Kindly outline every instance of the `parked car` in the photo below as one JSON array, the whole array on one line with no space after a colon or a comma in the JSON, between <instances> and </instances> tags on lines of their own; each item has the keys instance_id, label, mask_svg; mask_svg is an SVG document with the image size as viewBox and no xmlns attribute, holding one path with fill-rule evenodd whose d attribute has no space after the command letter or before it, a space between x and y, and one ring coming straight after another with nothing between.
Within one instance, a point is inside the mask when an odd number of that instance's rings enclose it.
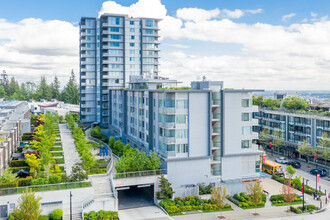
<instances>
[{"instance_id":1,"label":"parked car","mask_svg":"<svg viewBox=\"0 0 330 220\"><path fill-rule=\"evenodd\" d=\"M276 162L284 164L287 164L288 163L288 159L284 157L278 157L280 158L276 158L275 161Z\"/></svg>"},{"instance_id":2,"label":"parked car","mask_svg":"<svg viewBox=\"0 0 330 220\"><path fill-rule=\"evenodd\" d=\"M326 176L327 175L327 171L325 169L319 168L315 168L317 169L312 169L311 168L310 173L314 175L320 174L320 176Z\"/></svg>"},{"instance_id":3,"label":"parked car","mask_svg":"<svg viewBox=\"0 0 330 220\"><path fill-rule=\"evenodd\" d=\"M300 168L301 166L300 162L294 161L290 161L286 164L289 165L290 165L295 168Z\"/></svg>"}]
</instances>

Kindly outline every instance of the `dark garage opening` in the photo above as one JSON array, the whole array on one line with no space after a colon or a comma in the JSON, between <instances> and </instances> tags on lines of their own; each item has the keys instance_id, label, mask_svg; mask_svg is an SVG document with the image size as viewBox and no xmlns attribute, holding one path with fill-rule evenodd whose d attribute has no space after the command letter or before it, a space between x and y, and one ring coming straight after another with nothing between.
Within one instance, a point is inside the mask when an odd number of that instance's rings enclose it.
<instances>
[{"instance_id":1,"label":"dark garage opening","mask_svg":"<svg viewBox=\"0 0 330 220\"><path fill-rule=\"evenodd\" d=\"M154 189L153 185L141 185L139 186L134 186L119 188L117 188L118 194L118 209L120 210L124 209L128 209L154 205L154 199L153 201L154 195Z\"/></svg>"}]
</instances>

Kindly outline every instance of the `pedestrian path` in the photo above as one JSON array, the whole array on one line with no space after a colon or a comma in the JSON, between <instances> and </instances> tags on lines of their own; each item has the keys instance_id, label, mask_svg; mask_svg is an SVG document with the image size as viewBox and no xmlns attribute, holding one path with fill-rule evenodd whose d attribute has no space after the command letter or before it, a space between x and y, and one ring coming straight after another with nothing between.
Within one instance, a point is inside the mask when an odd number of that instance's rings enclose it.
<instances>
[{"instance_id":1,"label":"pedestrian path","mask_svg":"<svg viewBox=\"0 0 330 220\"><path fill-rule=\"evenodd\" d=\"M78 152L76 151L76 147L74 141L74 140L71 134L71 131L68 129L66 124L60 124L59 126L61 138L62 140L62 145L64 154L65 164L66 174L69 176L71 174L72 168L76 163L81 161Z\"/></svg>"}]
</instances>

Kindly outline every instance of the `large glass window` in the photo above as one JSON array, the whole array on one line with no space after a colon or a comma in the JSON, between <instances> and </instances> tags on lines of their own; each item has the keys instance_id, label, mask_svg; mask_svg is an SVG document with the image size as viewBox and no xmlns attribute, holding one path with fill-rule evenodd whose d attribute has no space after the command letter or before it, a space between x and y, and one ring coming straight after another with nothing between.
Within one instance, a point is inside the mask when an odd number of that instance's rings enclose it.
<instances>
[{"instance_id":1,"label":"large glass window","mask_svg":"<svg viewBox=\"0 0 330 220\"><path fill-rule=\"evenodd\" d=\"M188 151L188 144L178 144L177 147L176 152L179 153L187 153Z\"/></svg>"},{"instance_id":2,"label":"large glass window","mask_svg":"<svg viewBox=\"0 0 330 220\"><path fill-rule=\"evenodd\" d=\"M188 136L188 130L184 129L179 129L177 130L176 131L175 137L177 138L187 138Z\"/></svg>"},{"instance_id":3,"label":"large glass window","mask_svg":"<svg viewBox=\"0 0 330 220\"><path fill-rule=\"evenodd\" d=\"M176 103L176 108L179 109L187 109L188 107L188 100L177 100Z\"/></svg>"},{"instance_id":4,"label":"large glass window","mask_svg":"<svg viewBox=\"0 0 330 220\"><path fill-rule=\"evenodd\" d=\"M251 101L250 103L250 99L242 99L242 107L250 107Z\"/></svg>"},{"instance_id":5,"label":"large glass window","mask_svg":"<svg viewBox=\"0 0 330 220\"><path fill-rule=\"evenodd\" d=\"M121 35L112 35L114 34L110 35L110 39L115 39L120 40L121 39Z\"/></svg>"},{"instance_id":6,"label":"large glass window","mask_svg":"<svg viewBox=\"0 0 330 220\"><path fill-rule=\"evenodd\" d=\"M241 143L241 148L251 148L252 146L252 141L250 140L242 140Z\"/></svg>"},{"instance_id":7,"label":"large glass window","mask_svg":"<svg viewBox=\"0 0 330 220\"><path fill-rule=\"evenodd\" d=\"M130 21L130 25L134 25L134 21Z\"/></svg>"},{"instance_id":8,"label":"large glass window","mask_svg":"<svg viewBox=\"0 0 330 220\"><path fill-rule=\"evenodd\" d=\"M249 113L242 113L242 121L250 121L251 119L251 114Z\"/></svg>"},{"instance_id":9,"label":"large glass window","mask_svg":"<svg viewBox=\"0 0 330 220\"><path fill-rule=\"evenodd\" d=\"M109 23L110 24L115 25L119 25L120 23L120 18L118 17L109 17L108 21Z\"/></svg>"},{"instance_id":10,"label":"large glass window","mask_svg":"<svg viewBox=\"0 0 330 220\"><path fill-rule=\"evenodd\" d=\"M252 133L252 127L250 126L245 126L243 127L242 128L242 135L251 135Z\"/></svg>"},{"instance_id":11,"label":"large glass window","mask_svg":"<svg viewBox=\"0 0 330 220\"><path fill-rule=\"evenodd\" d=\"M108 44L112 47L120 47L121 45L121 43L117 42L111 42Z\"/></svg>"},{"instance_id":12,"label":"large glass window","mask_svg":"<svg viewBox=\"0 0 330 220\"><path fill-rule=\"evenodd\" d=\"M187 122L187 115L176 115L176 123L181 124L186 124Z\"/></svg>"},{"instance_id":13,"label":"large glass window","mask_svg":"<svg viewBox=\"0 0 330 220\"><path fill-rule=\"evenodd\" d=\"M154 20L145 20L145 26L148 27L153 27L154 25Z\"/></svg>"},{"instance_id":14,"label":"large glass window","mask_svg":"<svg viewBox=\"0 0 330 220\"><path fill-rule=\"evenodd\" d=\"M111 27L108 29L112 32L119 32L119 28L117 27Z\"/></svg>"},{"instance_id":15,"label":"large glass window","mask_svg":"<svg viewBox=\"0 0 330 220\"><path fill-rule=\"evenodd\" d=\"M149 29L145 30L145 33L148 34L154 34L155 31L154 30L150 30Z\"/></svg>"}]
</instances>

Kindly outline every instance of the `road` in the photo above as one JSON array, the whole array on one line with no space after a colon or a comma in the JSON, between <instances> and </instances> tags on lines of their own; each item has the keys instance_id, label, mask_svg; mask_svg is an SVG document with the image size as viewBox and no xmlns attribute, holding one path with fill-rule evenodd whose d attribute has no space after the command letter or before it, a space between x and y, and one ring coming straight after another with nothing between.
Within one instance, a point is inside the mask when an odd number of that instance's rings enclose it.
<instances>
[{"instance_id":1,"label":"road","mask_svg":"<svg viewBox=\"0 0 330 220\"><path fill-rule=\"evenodd\" d=\"M302 175L300 176L306 180L308 180L306 184L314 188L316 187L316 175L312 175L309 173L310 169L316 168L315 167L315 166L299 161L301 163L302 167L298 169L296 169L296 173L295 176L298 175ZM321 177L320 179L320 183L317 184L318 190L320 185L321 187L321 191L323 192L327 191L327 194L330 193L330 181L329 177ZM276 156L280 156L274 154L274 156L267 155L267 159L272 160L270 161L275 161ZM284 170L286 169L287 165L283 164L281 164Z\"/></svg>"}]
</instances>

